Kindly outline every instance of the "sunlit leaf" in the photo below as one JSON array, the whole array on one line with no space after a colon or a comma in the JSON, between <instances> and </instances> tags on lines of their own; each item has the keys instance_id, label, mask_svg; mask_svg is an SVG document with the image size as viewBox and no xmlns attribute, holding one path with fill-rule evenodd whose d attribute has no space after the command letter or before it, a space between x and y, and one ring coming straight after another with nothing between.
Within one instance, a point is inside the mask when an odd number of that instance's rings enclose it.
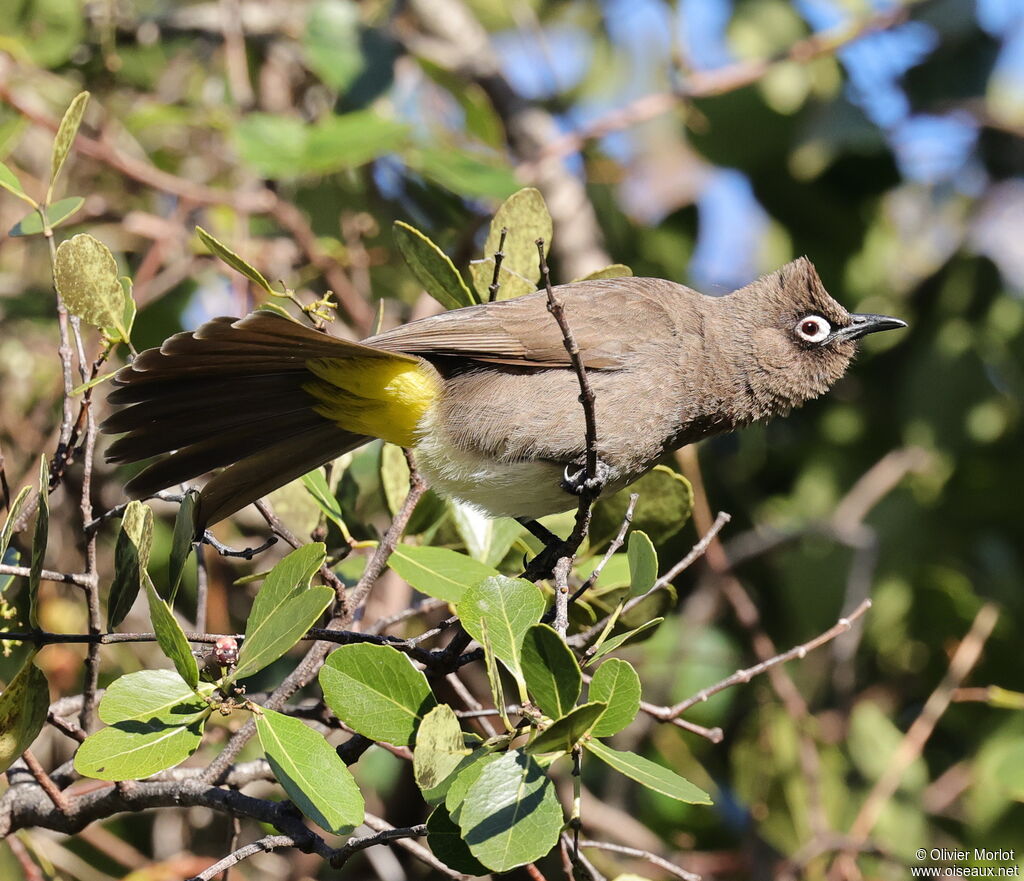
<instances>
[{"instance_id":1,"label":"sunlit leaf","mask_svg":"<svg viewBox=\"0 0 1024 881\"><path fill-rule=\"evenodd\" d=\"M256 726L261 745L275 776L293 802L303 814L328 831L338 834L347 833L362 822L364 817L364 800L349 769L324 737L298 719L263 708L256 716Z\"/></svg>"},{"instance_id":2,"label":"sunlit leaf","mask_svg":"<svg viewBox=\"0 0 1024 881\"><path fill-rule=\"evenodd\" d=\"M0 695L0 772L4 771L29 748L45 724L50 703L49 687L45 674L34 664L34 653L25 660L20 669Z\"/></svg>"},{"instance_id":3,"label":"sunlit leaf","mask_svg":"<svg viewBox=\"0 0 1024 881\"><path fill-rule=\"evenodd\" d=\"M422 719L437 703L424 676L403 653L387 646L362 643L342 646L329 655L319 674L319 679L327 704L341 721L364 736L398 745L410 745Z\"/></svg>"},{"instance_id":4,"label":"sunlit leaf","mask_svg":"<svg viewBox=\"0 0 1024 881\"><path fill-rule=\"evenodd\" d=\"M426 291L446 309L454 309L480 302L465 283L449 257L432 241L424 234L410 225L397 220L394 225L395 242L406 263Z\"/></svg>"},{"instance_id":5,"label":"sunlit leaf","mask_svg":"<svg viewBox=\"0 0 1024 881\"><path fill-rule=\"evenodd\" d=\"M691 804L712 804L710 796L698 787L674 772L634 753L623 752L609 747L598 740L588 740L584 746L587 751L614 769L653 791L673 799Z\"/></svg>"},{"instance_id":6,"label":"sunlit leaf","mask_svg":"<svg viewBox=\"0 0 1024 881\"><path fill-rule=\"evenodd\" d=\"M83 91L74 98L66 110L60 123L53 143L50 179L47 197L47 203L51 199L59 174L72 147L86 109L90 96L89 92ZM51 214L51 223L55 224Z\"/></svg>"}]
</instances>

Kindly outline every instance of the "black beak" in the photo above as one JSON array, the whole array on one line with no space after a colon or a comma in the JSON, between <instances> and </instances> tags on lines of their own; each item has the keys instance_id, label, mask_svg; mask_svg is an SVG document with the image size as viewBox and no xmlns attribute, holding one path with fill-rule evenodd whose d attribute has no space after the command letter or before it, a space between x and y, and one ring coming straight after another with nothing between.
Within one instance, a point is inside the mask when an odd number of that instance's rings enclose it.
<instances>
[{"instance_id":1,"label":"black beak","mask_svg":"<svg viewBox=\"0 0 1024 881\"><path fill-rule=\"evenodd\" d=\"M868 334L886 330L907 327L907 323L900 319L888 316L876 314L850 314L851 322L847 327L838 329L834 334L834 338L849 340L856 340Z\"/></svg>"}]
</instances>

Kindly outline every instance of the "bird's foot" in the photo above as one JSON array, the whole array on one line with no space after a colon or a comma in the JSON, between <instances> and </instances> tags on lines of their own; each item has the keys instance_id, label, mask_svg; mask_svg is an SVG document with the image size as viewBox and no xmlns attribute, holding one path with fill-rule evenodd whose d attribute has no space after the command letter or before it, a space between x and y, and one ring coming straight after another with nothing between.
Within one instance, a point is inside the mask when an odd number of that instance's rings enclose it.
<instances>
[{"instance_id":1,"label":"bird's foot","mask_svg":"<svg viewBox=\"0 0 1024 881\"><path fill-rule=\"evenodd\" d=\"M611 475L611 467L598 458L596 465L594 477L587 478L585 466L574 473L570 473L571 466L566 466L560 486L564 490L572 495L581 496L586 492L596 494L600 492L608 483Z\"/></svg>"}]
</instances>

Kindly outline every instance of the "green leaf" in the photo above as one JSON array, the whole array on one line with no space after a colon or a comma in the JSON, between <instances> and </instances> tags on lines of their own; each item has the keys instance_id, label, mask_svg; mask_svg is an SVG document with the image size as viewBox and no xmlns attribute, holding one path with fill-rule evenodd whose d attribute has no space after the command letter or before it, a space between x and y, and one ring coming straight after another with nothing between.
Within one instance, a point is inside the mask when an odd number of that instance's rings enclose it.
<instances>
[{"instance_id":1,"label":"green leaf","mask_svg":"<svg viewBox=\"0 0 1024 881\"><path fill-rule=\"evenodd\" d=\"M540 276L540 264L536 240L543 237L545 254L549 252L553 228L552 220L542 196L536 188L528 187L513 194L500 206L491 223L484 249L484 259L472 263L471 272L476 290L484 302L489 298L489 287L493 280L494 268L494 254L498 249L503 228L507 229L499 278L500 288L497 295L498 300L511 299L536 290Z\"/></svg>"},{"instance_id":2,"label":"green leaf","mask_svg":"<svg viewBox=\"0 0 1024 881\"><path fill-rule=\"evenodd\" d=\"M596 547L611 540L619 531L627 508L629 495L635 491L639 495L632 522L633 528L645 532L656 546L660 546L681 530L690 517L693 505L693 492L688 480L661 464L627 488L607 498L600 499L595 505L590 528L591 547Z\"/></svg>"},{"instance_id":3,"label":"green leaf","mask_svg":"<svg viewBox=\"0 0 1024 881\"><path fill-rule=\"evenodd\" d=\"M396 220L393 227L396 245L409 268L426 291L446 309L454 309L478 303L478 299L470 290L448 256L427 236L410 225Z\"/></svg>"},{"instance_id":4,"label":"green leaf","mask_svg":"<svg viewBox=\"0 0 1024 881\"><path fill-rule=\"evenodd\" d=\"M199 494L194 490L188 490L181 501L176 515L169 556L168 573L169 584L168 601L172 606L182 578L186 562L193 549L196 529L195 512Z\"/></svg>"},{"instance_id":5,"label":"green leaf","mask_svg":"<svg viewBox=\"0 0 1024 881\"><path fill-rule=\"evenodd\" d=\"M171 660L182 679L193 689L198 688L198 665L183 631L168 605L159 596L147 572L142 570L142 580L145 585L151 618L158 643L166 656Z\"/></svg>"},{"instance_id":6,"label":"green leaf","mask_svg":"<svg viewBox=\"0 0 1024 881\"><path fill-rule=\"evenodd\" d=\"M363 822L365 808L364 800L349 769L324 737L304 724L301 720L263 708L256 716L257 732L267 759L276 777L292 801L304 815L326 830L338 834L345 834Z\"/></svg>"},{"instance_id":7,"label":"green leaf","mask_svg":"<svg viewBox=\"0 0 1024 881\"><path fill-rule=\"evenodd\" d=\"M524 533L524 527L512 518L490 518L474 507L460 502L453 502L451 506L453 523L470 556L490 566L497 566L505 558L513 544Z\"/></svg>"},{"instance_id":8,"label":"green leaf","mask_svg":"<svg viewBox=\"0 0 1024 881\"><path fill-rule=\"evenodd\" d=\"M302 172L309 174L328 173L360 167L383 155L395 152L407 140L410 130L406 124L382 117L370 110L360 110L342 115L327 116L309 129L303 164Z\"/></svg>"},{"instance_id":9,"label":"green leaf","mask_svg":"<svg viewBox=\"0 0 1024 881\"><path fill-rule=\"evenodd\" d=\"M428 546L398 545L389 560L390 567L417 590L426 595L452 603L459 603L468 589L488 578L499 576L497 571L461 553L449 549Z\"/></svg>"},{"instance_id":10,"label":"green leaf","mask_svg":"<svg viewBox=\"0 0 1024 881\"><path fill-rule=\"evenodd\" d=\"M399 511L409 492L410 471L402 448L391 443L383 443L381 451L381 483L390 512L394 515Z\"/></svg>"},{"instance_id":11,"label":"green leaf","mask_svg":"<svg viewBox=\"0 0 1024 881\"><path fill-rule=\"evenodd\" d=\"M630 267L623 264L612 264L601 269L596 270L578 278L572 282L625 277L632 277L633 273Z\"/></svg>"},{"instance_id":12,"label":"green leaf","mask_svg":"<svg viewBox=\"0 0 1024 881\"><path fill-rule=\"evenodd\" d=\"M113 378L119 370L115 370L104 374L98 375L72 389L72 396L78 396L91 389Z\"/></svg>"},{"instance_id":13,"label":"green leaf","mask_svg":"<svg viewBox=\"0 0 1024 881\"><path fill-rule=\"evenodd\" d=\"M342 646L329 656L319 674L319 680L327 704L339 719L354 730L369 738L398 745L408 745L412 743L421 720L437 703L424 676L407 657L392 647L365 643Z\"/></svg>"},{"instance_id":14,"label":"green leaf","mask_svg":"<svg viewBox=\"0 0 1024 881\"><path fill-rule=\"evenodd\" d=\"M42 233L48 227L54 229L77 212L85 202L83 197L69 197L45 207L36 210L23 217L9 232L12 237L32 235ZM43 216L40 212L44 212L46 217L45 223Z\"/></svg>"},{"instance_id":15,"label":"green leaf","mask_svg":"<svg viewBox=\"0 0 1024 881\"><path fill-rule=\"evenodd\" d=\"M523 682L521 659L523 641L527 631L538 622L545 608L545 600L536 585L524 580L496 576L488 578L466 590L457 606L457 612L466 631L479 642L483 642L485 622L488 636L495 655L502 661L519 682Z\"/></svg>"},{"instance_id":16,"label":"green leaf","mask_svg":"<svg viewBox=\"0 0 1024 881\"><path fill-rule=\"evenodd\" d=\"M193 688L174 671L162 669L140 671L122 676L112 682L105 690L98 707L99 719L109 725L131 720L142 721L155 720L169 726L190 724L210 710L209 706ZM213 693L214 685L202 682L198 688L200 695L209 695Z\"/></svg>"},{"instance_id":17,"label":"green leaf","mask_svg":"<svg viewBox=\"0 0 1024 881\"><path fill-rule=\"evenodd\" d=\"M69 311L97 328L114 327L127 340L128 332L124 325L124 292L118 277L116 261L107 246L87 234L79 234L58 245L54 268L54 276L57 289Z\"/></svg>"},{"instance_id":18,"label":"green leaf","mask_svg":"<svg viewBox=\"0 0 1024 881\"><path fill-rule=\"evenodd\" d=\"M634 720L639 709L641 697L641 685L639 677L632 665L620 659L609 659L599 666L595 672L589 687L588 696L591 701L604 702L608 706L590 732L596 737L610 736L622 730Z\"/></svg>"},{"instance_id":19,"label":"green leaf","mask_svg":"<svg viewBox=\"0 0 1024 881\"><path fill-rule=\"evenodd\" d=\"M657 617L636 628L608 639L585 663L586 666L590 664L630 642L636 640L663 622L664 618Z\"/></svg>"},{"instance_id":20,"label":"green leaf","mask_svg":"<svg viewBox=\"0 0 1024 881\"><path fill-rule=\"evenodd\" d=\"M36 208L37 204L34 199L27 195L22 187L20 181L17 177L6 164L0 162L0 188L2 188Z\"/></svg>"},{"instance_id":21,"label":"green leaf","mask_svg":"<svg viewBox=\"0 0 1024 881\"><path fill-rule=\"evenodd\" d=\"M302 40L307 65L323 82L339 93L345 91L365 68L360 42L359 13L358 6L349 0L319 0L311 8Z\"/></svg>"},{"instance_id":22,"label":"green leaf","mask_svg":"<svg viewBox=\"0 0 1024 881\"><path fill-rule=\"evenodd\" d=\"M126 507L116 542L114 558L114 576L108 599L107 622L110 630L122 622L134 603L142 584L142 576L148 565L153 533L153 511L140 501L132 500Z\"/></svg>"},{"instance_id":23,"label":"green leaf","mask_svg":"<svg viewBox=\"0 0 1024 881\"><path fill-rule=\"evenodd\" d=\"M90 92L83 91L74 98L67 109L60 123L53 143L50 180L47 195L47 203L51 200L59 174L72 147L90 97Z\"/></svg>"},{"instance_id":24,"label":"green leaf","mask_svg":"<svg viewBox=\"0 0 1024 881\"><path fill-rule=\"evenodd\" d=\"M520 750L513 750L486 766L468 791L459 811L458 820L465 841L474 857L494 872L504 872L538 859L552 850L557 843L564 823L562 812L553 785L535 759Z\"/></svg>"},{"instance_id":25,"label":"green leaf","mask_svg":"<svg viewBox=\"0 0 1024 881\"><path fill-rule=\"evenodd\" d=\"M4 771L29 748L41 730L46 721L50 700L49 686L44 673L34 664L34 652L24 662L18 672L0 695L0 772Z\"/></svg>"},{"instance_id":26,"label":"green leaf","mask_svg":"<svg viewBox=\"0 0 1024 881\"><path fill-rule=\"evenodd\" d=\"M597 740L590 740L583 745L586 750L609 766L653 791L679 801L691 804L712 804L710 796L692 783L672 771L636 754L616 750Z\"/></svg>"},{"instance_id":27,"label":"green leaf","mask_svg":"<svg viewBox=\"0 0 1024 881\"><path fill-rule=\"evenodd\" d=\"M196 233L209 251L268 293L275 294L266 278L255 268L201 227L197 226Z\"/></svg>"},{"instance_id":28,"label":"green leaf","mask_svg":"<svg viewBox=\"0 0 1024 881\"><path fill-rule=\"evenodd\" d=\"M7 550L22 509L30 493L30 487L25 486L18 493L10 505L8 515L0 532L0 560L2 560Z\"/></svg>"},{"instance_id":29,"label":"green leaf","mask_svg":"<svg viewBox=\"0 0 1024 881\"><path fill-rule=\"evenodd\" d=\"M577 707L543 731L528 745L527 751L533 754L571 751L590 730L608 707L603 702L588 702Z\"/></svg>"},{"instance_id":30,"label":"green leaf","mask_svg":"<svg viewBox=\"0 0 1024 881\"><path fill-rule=\"evenodd\" d=\"M445 804L450 814L456 821L463 802L469 790L483 772L485 768L502 757L503 753L477 750L469 758L463 769L454 774L447 791L445 798Z\"/></svg>"},{"instance_id":31,"label":"green leaf","mask_svg":"<svg viewBox=\"0 0 1024 881\"><path fill-rule=\"evenodd\" d=\"M477 154L449 147L420 148L406 157L408 163L425 177L461 196L501 199L506 198L518 188L518 183L513 172L506 161L496 156L492 157L482 154Z\"/></svg>"},{"instance_id":32,"label":"green leaf","mask_svg":"<svg viewBox=\"0 0 1024 881\"><path fill-rule=\"evenodd\" d=\"M186 725L168 725L156 718L146 721L126 720L105 728L89 736L80 746L75 756L74 767L81 774L91 778L114 781L140 779L177 765L190 756L200 745L206 716Z\"/></svg>"},{"instance_id":33,"label":"green leaf","mask_svg":"<svg viewBox=\"0 0 1024 881\"><path fill-rule=\"evenodd\" d=\"M346 537L349 533L342 516L342 511L337 499L330 489L323 469L318 468L302 476L301 480L307 490L317 503L324 514L339 528Z\"/></svg>"},{"instance_id":34,"label":"green leaf","mask_svg":"<svg viewBox=\"0 0 1024 881\"><path fill-rule=\"evenodd\" d=\"M318 571L325 558L325 546L321 543L312 543L292 552L274 567L268 575L254 602L247 624L244 642L239 654L238 664L231 677L232 681L252 675L275 661L296 644L315 623L334 598L334 590L325 586L309 587L313 572Z\"/></svg>"},{"instance_id":35,"label":"green leaf","mask_svg":"<svg viewBox=\"0 0 1024 881\"><path fill-rule=\"evenodd\" d=\"M444 800L451 776L473 751L465 746L465 738L458 719L451 707L446 704L439 704L424 716L416 734L416 744L413 756L413 764L415 780L428 804L436 804Z\"/></svg>"},{"instance_id":36,"label":"green leaf","mask_svg":"<svg viewBox=\"0 0 1024 881\"><path fill-rule=\"evenodd\" d=\"M49 507L48 503L49 485L49 475L46 457L40 457L39 481L39 489L37 515L33 536L28 584L29 622L32 629L38 629L38 593L49 536Z\"/></svg>"},{"instance_id":37,"label":"green leaf","mask_svg":"<svg viewBox=\"0 0 1024 881\"><path fill-rule=\"evenodd\" d=\"M244 161L268 178L289 178L328 173L359 167L380 156L400 148L408 137L409 129L405 124L383 118L371 111L358 111L338 116L328 116L312 127L290 116L260 113L251 113L241 120L234 131L240 155Z\"/></svg>"},{"instance_id":38,"label":"green leaf","mask_svg":"<svg viewBox=\"0 0 1024 881\"><path fill-rule=\"evenodd\" d=\"M657 580L658 566L658 557L651 539L643 532L639 530L634 530L629 537L627 548L627 556L629 565L631 581L630 596L639 596L644 594L652 588Z\"/></svg>"},{"instance_id":39,"label":"green leaf","mask_svg":"<svg viewBox=\"0 0 1024 881\"><path fill-rule=\"evenodd\" d=\"M560 719L574 707L581 691L582 675L576 657L556 631L546 624L537 624L528 629L523 643L522 664L524 676L529 693L539 708L552 719Z\"/></svg>"},{"instance_id":40,"label":"green leaf","mask_svg":"<svg viewBox=\"0 0 1024 881\"><path fill-rule=\"evenodd\" d=\"M431 852L449 868L464 875L473 876L485 876L491 871L474 857L463 839L461 830L452 818L446 806L442 804L437 806L427 819L427 842Z\"/></svg>"}]
</instances>

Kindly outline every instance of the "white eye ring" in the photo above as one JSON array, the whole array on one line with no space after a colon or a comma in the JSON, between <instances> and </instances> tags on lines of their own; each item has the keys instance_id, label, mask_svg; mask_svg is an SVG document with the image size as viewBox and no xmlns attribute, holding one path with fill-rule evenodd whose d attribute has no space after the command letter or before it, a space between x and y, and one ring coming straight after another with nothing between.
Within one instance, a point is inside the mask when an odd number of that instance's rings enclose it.
<instances>
[{"instance_id":1,"label":"white eye ring","mask_svg":"<svg viewBox=\"0 0 1024 881\"><path fill-rule=\"evenodd\" d=\"M795 326L795 333L801 339L810 343L819 343L826 339L831 333L832 328L828 321L821 316L812 314L801 318Z\"/></svg>"}]
</instances>

